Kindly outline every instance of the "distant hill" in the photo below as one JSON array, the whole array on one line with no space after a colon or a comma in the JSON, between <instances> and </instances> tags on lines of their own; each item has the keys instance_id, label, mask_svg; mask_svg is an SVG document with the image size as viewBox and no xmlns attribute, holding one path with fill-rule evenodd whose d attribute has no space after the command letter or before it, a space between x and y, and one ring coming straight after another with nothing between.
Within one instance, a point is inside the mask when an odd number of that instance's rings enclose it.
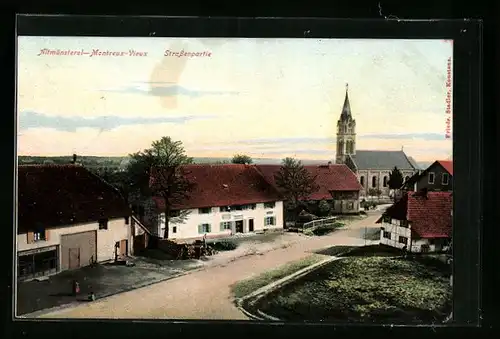
<instances>
[{"instance_id":1,"label":"distant hill","mask_svg":"<svg viewBox=\"0 0 500 339\"><path fill-rule=\"evenodd\" d=\"M128 156L120 157L110 157L88 156L78 156L77 162L89 167L125 167L129 160ZM18 156L18 165L37 164L68 164L72 162L72 156L46 156L48 157L40 156ZM194 163L201 164L230 163L231 158L194 157L193 159ZM254 158L253 161L256 164L281 164L282 159L266 158ZM307 165L322 164L326 164L329 160L311 160L305 159L301 161Z\"/></svg>"}]
</instances>

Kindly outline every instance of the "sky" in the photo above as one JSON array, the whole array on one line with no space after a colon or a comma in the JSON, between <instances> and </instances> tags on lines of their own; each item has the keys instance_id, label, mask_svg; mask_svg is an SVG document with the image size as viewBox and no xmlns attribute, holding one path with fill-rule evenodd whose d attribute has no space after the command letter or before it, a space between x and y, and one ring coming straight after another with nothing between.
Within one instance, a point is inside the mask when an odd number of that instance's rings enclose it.
<instances>
[{"instance_id":1,"label":"sky","mask_svg":"<svg viewBox=\"0 0 500 339\"><path fill-rule=\"evenodd\" d=\"M446 86L449 59L452 55L452 42L439 40L266 39L172 38L42 37L22 37L18 39L17 147L18 155L36 155L47 156L68 155L125 156L149 147L153 141L165 136L182 141L188 155L194 157L230 157L236 153L243 153L258 158L282 158L290 156L302 159L327 160L335 159L336 124L342 110L347 82L352 114L356 122L357 150L403 150L418 161L430 161L450 158L452 154L452 138L446 138L446 98L451 95Z\"/></svg>"}]
</instances>

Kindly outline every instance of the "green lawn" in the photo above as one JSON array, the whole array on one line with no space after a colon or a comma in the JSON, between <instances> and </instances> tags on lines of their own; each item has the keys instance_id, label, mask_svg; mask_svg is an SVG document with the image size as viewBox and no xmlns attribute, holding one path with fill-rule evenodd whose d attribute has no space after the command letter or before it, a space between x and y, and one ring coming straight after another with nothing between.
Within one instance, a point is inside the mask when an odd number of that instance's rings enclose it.
<instances>
[{"instance_id":1,"label":"green lawn","mask_svg":"<svg viewBox=\"0 0 500 339\"><path fill-rule=\"evenodd\" d=\"M301 260L289 263L279 267L277 269L269 271L250 279L243 280L231 286L232 292L236 298L240 298L249 294L260 288L294 273L304 268L314 264L324 259L324 257L319 255L314 254Z\"/></svg>"},{"instance_id":2,"label":"green lawn","mask_svg":"<svg viewBox=\"0 0 500 339\"><path fill-rule=\"evenodd\" d=\"M379 257L349 257L328 264L258 301L253 307L283 320L298 321L342 321L398 323L422 323L441 322L451 311L452 292L449 283L449 272L445 272L442 266L411 259Z\"/></svg>"}]
</instances>

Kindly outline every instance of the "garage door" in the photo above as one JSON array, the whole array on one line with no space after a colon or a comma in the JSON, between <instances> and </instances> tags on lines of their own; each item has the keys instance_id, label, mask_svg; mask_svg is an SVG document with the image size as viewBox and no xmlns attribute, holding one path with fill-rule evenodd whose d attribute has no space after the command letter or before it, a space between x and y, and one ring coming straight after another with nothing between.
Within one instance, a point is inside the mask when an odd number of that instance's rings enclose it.
<instances>
[{"instance_id":1,"label":"garage door","mask_svg":"<svg viewBox=\"0 0 500 339\"><path fill-rule=\"evenodd\" d=\"M85 232L61 236L61 270L74 269L90 265L97 257L97 245L97 231L89 231Z\"/></svg>"}]
</instances>

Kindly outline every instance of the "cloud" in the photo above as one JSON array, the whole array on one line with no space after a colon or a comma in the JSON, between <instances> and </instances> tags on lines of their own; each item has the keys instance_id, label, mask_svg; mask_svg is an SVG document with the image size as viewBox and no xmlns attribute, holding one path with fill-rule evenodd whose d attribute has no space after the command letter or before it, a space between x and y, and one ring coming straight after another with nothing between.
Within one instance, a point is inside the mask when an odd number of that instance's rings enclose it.
<instances>
[{"instance_id":1,"label":"cloud","mask_svg":"<svg viewBox=\"0 0 500 339\"><path fill-rule=\"evenodd\" d=\"M210 119L215 117L209 116L180 116L160 118L145 118L141 117L127 118L116 116L102 116L93 118L79 117L74 117L52 116L34 112L28 111L26 112L21 112L18 119L19 123L19 129L24 130L32 128L52 128L61 131L74 132L78 129L83 128L91 128L103 130L111 130L121 126L132 125L150 125L166 123L182 124L188 121L198 119Z\"/></svg>"},{"instance_id":2,"label":"cloud","mask_svg":"<svg viewBox=\"0 0 500 339\"><path fill-rule=\"evenodd\" d=\"M185 96L193 98L197 98L205 96L224 95L238 95L240 92L232 91L221 91L201 90L191 89L169 82L143 82L141 85L131 86L114 89L105 89L100 91L109 92L140 94L158 97ZM167 84L169 85L162 85Z\"/></svg>"},{"instance_id":3,"label":"cloud","mask_svg":"<svg viewBox=\"0 0 500 339\"><path fill-rule=\"evenodd\" d=\"M360 135L359 138L364 139L412 139L435 140L445 140L445 135L437 133L404 133L400 134L368 134Z\"/></svg>"},{"instance_id":4,"label":"cloud","mask_svg":"<svg viewBox=\"0 0 500 339\"><path fill-rule=\"evenodd\" d=\"M286 137L284 138L263 138L244 140L237 141L238 143L243 144L261 145L266 144L316 144L325 144L336 143L336 137L327 138L319 137ZM383 140L416 139L421 139L430 141L439 140L445 140L444 134L432 133L406 133L398 134L366 134L358 135L357 138L362 139L379 139Z\"/></svg>"}]
</instances>

